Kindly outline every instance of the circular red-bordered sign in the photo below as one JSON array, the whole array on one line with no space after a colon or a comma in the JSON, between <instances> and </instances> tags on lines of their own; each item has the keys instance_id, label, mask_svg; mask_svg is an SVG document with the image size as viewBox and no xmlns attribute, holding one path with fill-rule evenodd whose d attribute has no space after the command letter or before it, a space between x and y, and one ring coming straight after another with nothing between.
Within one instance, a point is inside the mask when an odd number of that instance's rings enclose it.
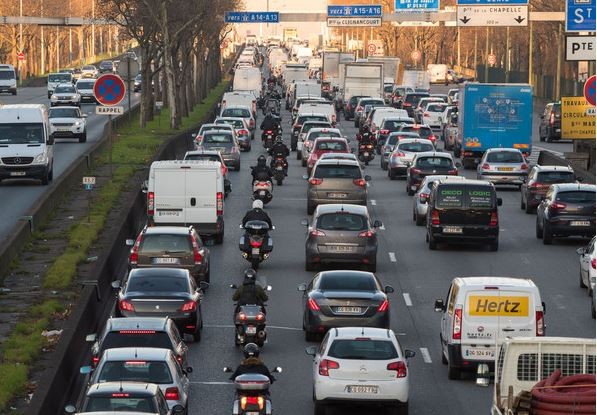
<instances>
[{"instance_id":1,"label":"circular red-bordered sign","mask_svg":"<svg viewBox=\"0 0 597 415\"><path fill-rule=\"evenodd\" d=\"M596 77L597 76L593 75L592 76L588 78L584 85L584 96L589 104L593 106L597 105L596 104Z\"/></svg>"},{"instance_id":2,"label":"circular red-bordered sign","mask_svg":"<svg viewBox=\"0 0 597 415\"><path fill-rule=\"evenodd\" d=\"M411 53L411 59L414 61L419 61L421 58L421 52L418 50L413 50Z\"/></svg>"},{"instance_id":3,"label":"circular red-bordered sign","mask_svg":"<svg viewBox=\"0 0 597 415\"><path fill-rule=\"evenodd\" d=\"M19 52L17 55L18 60L20 61L24 61L25 59L25 54L23 52Z\"/></svg>"},{"instance_id":4,"label":"circular red-bordered sign","mask_svg":"<svg viewBox=\"0 0 597 415\"><path fill-rule=\"evenodd\" d=\"M375 53L377 50L377 45L374 43L370 43L368 46L368 52L371 53Z\"/></svg>"},{"instance_id":5,"label":"circular red-bordered sign","mask_svg":"<svg viewBox=\"0 0 597 415\"><path fill-rule=\"evenodd\" d=\"M93 92L98 103L105 106L114 106L118 104L123 100L126 90L124 82L119 76L112 74L103 74L95 81Z\"/></svg>"}]
</instances>

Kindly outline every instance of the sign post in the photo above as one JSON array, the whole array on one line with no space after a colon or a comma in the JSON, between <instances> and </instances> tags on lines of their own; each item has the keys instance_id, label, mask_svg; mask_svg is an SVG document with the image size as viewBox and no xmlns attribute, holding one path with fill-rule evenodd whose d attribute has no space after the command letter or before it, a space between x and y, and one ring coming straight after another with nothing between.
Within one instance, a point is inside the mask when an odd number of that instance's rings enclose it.
<instances>
[{"instance_id":1,"label":"sign post","mask_svg":"<svg viewBox=\"0 0 597 415\"><path fill-rule=\"evenodd\" d=\"M88 208L88 223L90 223L91 200L91 192L96 183L96 177L92 176L84 176L82 179L82 183L84 188L87 192Z\"/></svg>"}]
</instances>

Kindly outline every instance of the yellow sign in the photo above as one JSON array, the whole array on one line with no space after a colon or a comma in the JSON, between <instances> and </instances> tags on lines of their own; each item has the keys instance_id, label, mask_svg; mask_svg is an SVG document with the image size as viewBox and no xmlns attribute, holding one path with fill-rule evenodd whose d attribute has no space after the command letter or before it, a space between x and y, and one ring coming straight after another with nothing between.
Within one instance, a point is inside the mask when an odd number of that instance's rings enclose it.
<instances>
[{"instance_id":1,"label":"yellow sign","mask_svg":"<svg viewBox=\"0 0 597 415\"><path fill-rule=\"evenodd\" d=\"M470 295L469 300L468 314L471 316L497 316L520 317L529 317L529 297L497 296L476 296Z\"/></svg>"},{"instance_id":2,"label":"yellow sign","mask_svg":"<svg viewBox=\"0 0 597 415\"><path fill-rule=\"evenodd\" d=\"M594 108L588 103L584 97L561 97L561 108L562 113L561 120L561 135L562 139L590 139L594 140L596 137L596 121Z\"/></svg>"}]
</instances>

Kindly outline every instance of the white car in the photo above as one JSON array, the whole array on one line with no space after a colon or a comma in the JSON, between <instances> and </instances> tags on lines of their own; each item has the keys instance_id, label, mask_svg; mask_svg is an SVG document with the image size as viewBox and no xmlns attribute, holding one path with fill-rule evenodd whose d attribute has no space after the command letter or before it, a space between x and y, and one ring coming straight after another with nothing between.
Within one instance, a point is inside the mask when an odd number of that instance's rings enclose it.
<instances>
[{"instance_id":1,"label":"white car","mask_svg":"<svg viewBox=\"0 0 597 415\"><path fill-rule=\"evenodd\" d=\"M50 131L54 138L77 138L80 143L86 142L87 137L86 122L87 114L82 114L79 107L73 106L64 106L60 107L54 107L49 109Z\"/></svg>"},{"instance_id":2,"label":"white car","mask_svg":"<svg viewBox=\"0 0 597 415\"><path fill-rule=\"evenodd\" d=\"M592 289L595 285L596 281L596 262L595 247L596 237L593 237L587 246L579 248L575 251L579 254L580 264L579 284L581 288L587 288L590 296L592 293Z\"/></svg>"},{"instance_id":3,"label":"white car","mask_svg":"<svg viewBox=\"0 0 597 415\"><path fill-rule=\"evenodd\" d=\"M82 67L81 72L81 78L97 78L99 73L98 69L93 65L86 65Z\"/></svg>"},{"instance_id":4,"label":"white car","mask_svg":"<svg viewBox=\"0 0 597 415\"><path fill-rule=\"evenodd\" d=\"M55 88L53 93L50 99L50 107L61 105L75 106L80 107L81 101L81 95L77 91L74 85L70 84L60 84Z\"/></svg>"},{"instance_id":5,"label":"white car","mask_svg":"<svg viewBox=\"0 0 597 415\"><path fill-rule=\"evenodd\" d=\"M422 124L426 122L423 121L423 115L424 111L427 106L427 104L431 102L440 103L444 102L441 98L437 97L424 97L419 100L419 101L416 108L414 110L414 118L417 123Z\"/></svg>"},{"instance_id":6,"label":"white car","mask_svg":"<svg viewBox=\"0 0 597 415\"><path fill-rule=\"evenodd\" d=\"M330 329L319 346L311 346L306 349L306 353L313 356L313 396L315 408L314 415L325 415L326 406L334 404L346 404L350 405L351 401L362 403L382 404L396 408L396 414L408 414L409 379L407 358L413 357L415 353L410 350L403 350L392 330L376 328L347 327Z\"/></svg>"},{"instance_id":7,"label":"white car","mask_svg":"<svg viewBox=\"0 0 597 415\"><path fill-rule=\"evenodd\" d=\"M95 79L79 79L76 83L75 87L77 91L81 97L81 102L97 103L94 94L94 89Z\"/></svg>"},{"instance_id":8,"label":"white car","mask_svg":"<svg viewBox=\"0 0 597 415\"><path fill-rule=\"evenodd\" d=\"M300 159L304 160L304 164L306 165L306 160L308 159L311 148L316 138L321 137L335 137L339 138L343 136L339 129L333 128L311 128L305 136L303 140L301 140L302 144L300 153L301 155Z\"/></svg>"},{"instance_id":9,"label":"white car","mask_svg":"<svg viewBox=\"0 0 597 415\"><path fill-rule=\"evenodd\" d=\"M448 104L444 103L431 102L426 105L423 111L421 118L423 124L427 124L433 129L440 129L442 125L441 121L443 113Z\"/></svg>"}]
</instances>

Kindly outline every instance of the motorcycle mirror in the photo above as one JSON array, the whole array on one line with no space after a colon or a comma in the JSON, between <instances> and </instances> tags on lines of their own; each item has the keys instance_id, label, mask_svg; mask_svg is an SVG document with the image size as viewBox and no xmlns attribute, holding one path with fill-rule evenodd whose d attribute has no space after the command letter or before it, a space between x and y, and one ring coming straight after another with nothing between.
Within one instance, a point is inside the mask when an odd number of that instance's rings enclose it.
<instances>
[{"instance_id":1,"label":"motorcycle mirror","mask_svg":"<svg viewBox=\"0 0 597 415\"><path fill-rule=\"evenodd\" d=\"M271 285L267 285L266 290L267 291L272 291L272 286Z\"/></svg>"},{"instance_id":2,"label":"motorcycle mirror","mask_svg":"<svg viewBox=\"0 0 597 415\"><path fill-rule=\"evenodd\" d=\"M111 287L114 289L119 289L121 288L120 283L120 281L116 280L111 282Z\"/></svg>"},{"instance_id":3,"label":"motorcycle mirror","mask_svg":"<svg viewBox=\"0 0 597 415\"><path fill-rule=\"evenodd\" d=\"M305 180L308 180L309 178L309 176L305 174L306 175L304 175L301 177Z\"/></svg>"},{"instance_id":4,"label":"motorcycle mirror","mask_svg":"<svg viewBox=\"0 0 597 415\"><path fill-rule=\"evenodd\" d=\"M200 281L199 286L200 290L204 291L208 289L210 285L210 284L205 281Z\"/></svg>"},{"instance_id":5,"label":"motorcycle mirror","mask_svg":"<svg viewBox=\"0 0 597 415\"><path fill-rule=\"evenodd\" d=\"M365 181L371 181L371 176L367 175L364 176Z\"/></svg>"},{"instance_id":6,"label":"motorcycle mirror","mask_svg":"<svg viewBox=\"0 0 597 415\"><path fill-rule=\"evenodd\" d=\"M242 224L240 224L239 227L241 229L243 229L244 228Z\"/></svg>"},{"instance_id":7,"label":"motorcycle mirror","mask_svg":"<svg viewBox=\"0 0 597 415\"><path fill-rule=\"evenodd\" d=\"M300 291L306 291L306 284L304 283L302 283L298 285L297 290Z\"/></svg>"},{"instance_id":8,"label":"motorcycle mirror","mask_svg":"<svg viewBox=\"0 0 597 415\"><path fill-rule=\"evenodd\" d=\"M223 370L224 373L231 373L232 371L232 369L228 367L224 367Z\"/></svg>"},{"instance_id":9,"label":"motorcycle mirror","mask_svg":"<svg viewBox=\"0 0 597 415\"><path fill-rule=\"evenodd\" d=\"M74 405L70 404L66 406L65 405L64 412L68 414L72 414L76 413L76 407Z\"/></svg>"},{"instance_id":10,"label":"motorcycle mirror","mask_svg":"<svg viewBox=\"0 0 597 415\"><path fill-rule=\"evenodd\" d=\"M279 367L279 366L275 368L274 371L276 373L282 373L283 371L282 367Z\"/></svg>"},{"instance_id":11,"label":"motorcycle mirror","mask_svg":"<svg viewBox=\"0 0 597 415\"><path fill-rule=\"evenodd\" d=\"M231 284L229 287L232 289L236 289L238 287L234 284Z\"/></svg>"},{"instance_id":12,"label":"motorcycle mirror","mask_svg":"<svg viewBox=\"0 0 597 415\"><path fill-rule=\"evenodd\" d=\"M308 226L308 220L306 219L302 219L301 221L301 225L304 226Z\"/></svg>"}]
</instances>

